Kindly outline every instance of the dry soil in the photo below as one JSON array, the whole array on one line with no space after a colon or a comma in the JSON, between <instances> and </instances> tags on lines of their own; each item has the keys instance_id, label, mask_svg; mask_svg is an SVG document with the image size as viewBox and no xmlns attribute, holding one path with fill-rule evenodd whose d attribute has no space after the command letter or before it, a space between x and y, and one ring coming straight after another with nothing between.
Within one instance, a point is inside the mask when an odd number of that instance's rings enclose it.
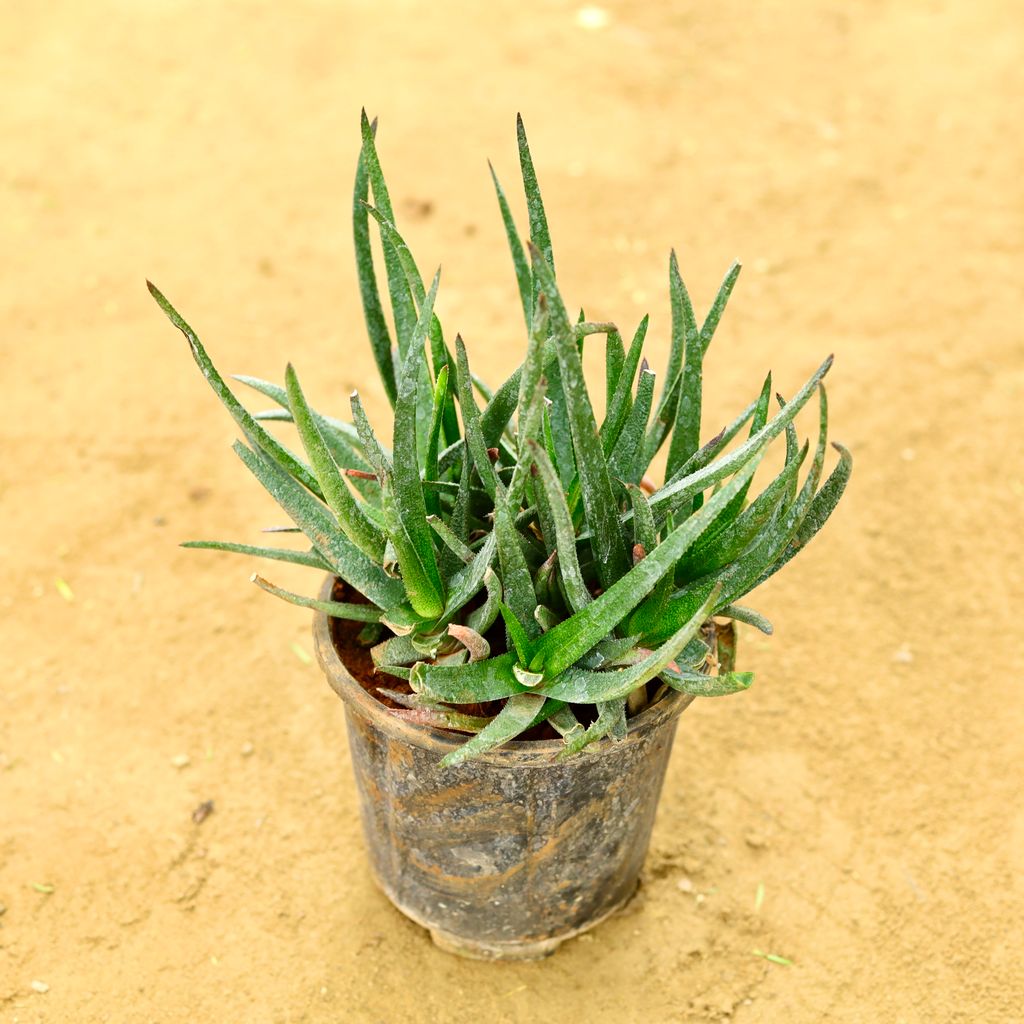
<instances>
[{"instance_id":1,"label":"dry soil","mask_svg":"<svg viewBox=\"0 0 1024 1024\"><path fill-rule=\"evenodd\" d=\"M1022 320L1024 23L1017 2L613 2L581 14L578 3L58 1L4 4L0 17L0 148L3 564L0 729L0 1020L15 1022L627 1022L1007 1022L1024 1020L1024 831L1021 674ZM778 627L771 641L744 632L740 656L759 678L747 695L696 703L683 717L641 896L626 913L542 963L507 966L463 962L439 953L372 888L364 862L340 707L311 662L308 617L247 584L254 567L285 585L316 586L298 573L176 547L191 536L254 539L279 518L228 449L234 430L142 285L150 275L192 319L223 368L278 379L293 359L317 404L342 411L355 385L378 420L386 413L360 323L347 209L362 104L381 117L380 144L402 223L424 268L445 261L440 312L464 333L479 370L499 379L523 351L517 300L484 157L515 185L514 112L524 112L547 197L563 289L592 316L632 323L650 309L655 365L666 353L666 254L674 244L697 304L704 307L733 256L746 267L707 364L709 430L748 400L768 366L790 392L829 350L834 431L857 455L853 484L830 529L755 599ZM209 799L215 810L197 825L192 812Z\"/></svg>"}]
</instances>

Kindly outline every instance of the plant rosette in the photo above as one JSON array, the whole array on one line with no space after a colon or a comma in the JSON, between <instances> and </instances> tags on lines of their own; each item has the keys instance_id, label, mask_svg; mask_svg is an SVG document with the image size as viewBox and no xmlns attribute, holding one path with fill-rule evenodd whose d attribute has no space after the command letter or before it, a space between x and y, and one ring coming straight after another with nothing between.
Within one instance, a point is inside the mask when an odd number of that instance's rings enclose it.
<instances>
[{"instance_id":1,"label":"plant rosette","mask_svg":"<svg viewBox=\"0 0 1024 1024\"><path fill-rule=\"evenodd\" d=\"M396 225L370 122L364 114L353 201L353 230L361 296L371 347L393 415L390 445L381 440L355 392L347 420L311 409L291 364L282 386L248 376L235 378L275 404L253 413L240 402L189 325L152 284L149 291L188 341L195 361L243 434L234 451L309 542L307 549L200 540L185 545L299 564L327 575L318 598L293 593L254 575L258 587L314 613L315 648L329 682L343 700L371 865L384 893L443 947L463 955L510 959L542 956L621 906L636 888L679 715L692 700L746 690L753 676L735 669L737 621L771 633L765 618L737 602L801 551L830 516L848 483L853 461L845 447L827 477L828 410L823 382L830 356L788 400L773 394L770 374L756 397L709 440L701 442L703 362L741 268L730 267L706 316L699 323L673 252L668 263L672 342L660 392L643 352L649 321L645 315L627 344L614 323L570 316L557 284L547 220L522 121L517 125L530 239L521 241L504 190L491 170L519 290L527 338L522 365L493 392L472 372L461 336L450 346L434 308L441 272L426 285ZM604 343L604 412L599 421L583 370L584 347ZM817 396L818 424L814 446L799 443L794 419ZM285 446L270 424L293 424L302 452ZM382 263L390 318L377 283Z\"/></svg>"}]
</instances>

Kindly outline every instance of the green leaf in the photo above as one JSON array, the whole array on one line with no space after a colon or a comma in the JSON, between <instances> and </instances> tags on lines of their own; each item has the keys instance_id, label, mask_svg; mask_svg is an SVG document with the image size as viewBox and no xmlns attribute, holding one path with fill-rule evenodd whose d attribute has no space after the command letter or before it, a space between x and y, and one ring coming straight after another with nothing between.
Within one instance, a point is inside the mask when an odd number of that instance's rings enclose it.
<instances>
[{"instance_id":1,"label":"green leaf","mask_svg":"<svg viewBox=\"0 0 1024 1024\"><path fill-rule=\"evenodd\" d=\"M346 536L373 561L378 562L382 560L385 537L367 517L360 503L355 500L341 474L318 428L306 401L294 369L289 362L286 372L286 381L291 412L304 447L319 481L320 488Z\"/></svg>"},{"instance_id":2,"label":"green leaf","mask_svg":"<svg viewBox=\"0 0 1024 1024\"><path fill-rule=\"evenodd\" d=\"M642 350L649 323L649 317L644 315L633 337L628 354L625 356L614 393L609 400L605 420L600 430L600 434L606 454L611 453L625 424L632 406L631 402L633 381L640 363Z\"/></svg>"},{"instance_id":3,"label":"green leaf","mask_svg":"<svg viewBox=\"0 0 1024 1024\"><path fill-rule=\"evenodd\" d=\"M500 581L493 569L488 569L484 575L484 585L486 592L486 598L484 604L470 612L466 620L466 624L481 634L486 634L495 622L498 616L503 593Z\"/></svg>"},{"instance_id":4,"label":"green leaf","mask_svg":"<svg viewBox=\"0 0 1024 1024\"><path fill-rule=\"evenodd\" d=\"M682 378L665 475L670 476L697 451L699 444L703 385L702 376L703 347L689 295L680 274L674 249L670 257L670 286L672 297L673 319L673 351L675 347L677 310L683 336L683 355Z\"/></svg>"},{"instance_id":5,"label":"green leaf","mask_svg":"<svg viewBox=\"0 0 1024 1024\"><path fill-rule=\"evenodd\" d=\"M555 470L541 447L535 442L531 441L533 460L546 496L555 531L555 545L558 555L558 563L567 600L574 611L578 611L590 604L592 599L581 573L576 550L575 532L565 497Z\"/></svg>"},{"instance_id":6,"label":"green leaf","mask_svg":"<svg viewBox=\"0 0 1024 1024\"><path fill-rule=\"evenodd\" d=\"M521 241L518 235L506 196L492 165L488 160L488 165L494 185L513 263L527 330L531 329L532 313L532 279L529 264Z\"/></svg>"},{"instance_id":7,"label":"green leaf","mask_svg":"<svg viewBox=\"0 0 1024 1024\"><path fill-rule=\"evenodd\" d=\"M729 604L715 612L717 616L729 618L752 626L766 635L772 635L774 631L771 623L763 615L752 609L736 604Z\"/></svg>"},{"instance_id":8,"label":"green leaf","mask_svg":"<svg viewBox=\"0 0 1024 1024\"><path fill-rule=\"evenodd\" d=\"M792 481L796 480L799 468L808 450L806 446L782 470L756 499L731 522L717 524L684 557L677 566L675 578L681 582L688 579L696 579L716 571L739 557L761 533L783 505Z\"/></svg>"},{"instance_id":9,"label":"green leaf","mask_svg":"<svg viewBox=\"0 0 1024 1024\"><path fill-rule=\"evenodd\" d=\"M674 252L670 262L670 295L672 303L672 343L663 392L656 411L654 425L645 442L645 460L649 463L657 452L668 433L669 426L675 422L683 377L683 359L686 331L686 314L683 304L682 292L675 287L675 277L678 272L678 266L673 274ZM727 273L699 333L702 355L706 353L728 301L740 271L740 263L734 262Z\"/></svg>"},{"instance_id":10,"label":"green leaf","mask_svg":"<svg viewBox=\"0 0 1024 1024\"><path fill-rule=\"evenodd\" d=\"M609 474L630 484L637 484L642 478L647 465L642 452L647 424L650 414L655 384L655 374L649 371L645 363L641 368L637 388L637 394L609 458Z\"/></svg>"},{"instance_id":11,"label":"green leaf","mask_svg":"<svg viewBox=\"0 0 1024 1024\"><path fill-rule=\"evenodd\" d=\"M652 624L660 621L665 605L673 588L675 573L670 571L661 578L649 595L630 616L628 627L630 631L640 635L647 635L651 630ZM628 491L634 514L634 540L643 547L643 557L657 547L657 532L652 511L645 495L639 487L631 486ZM636 562L636 552L634 548L634 559ZM697 543L703 542L703 537Z\"/></svg>"},{"instance_id":12,"label":"green leaf","mask_svg":"<svg viewBox=\"0 0 1024 1024\"><path fill-rule=\"evenodd\" d=\"M459 484L455 499L448 518L447 524L452 534L460 543L465 545L468 539L470 530L469 517L469 509L472 492L471 482L472 476L472 464L467 455L461 459ZM447 579L460 568L461 556L454 551L442 549L440 553L440 567ZM466 445L464 441L460 443L465 451Z\"/></svg>"},{"instance_id":13,"label":"green leaf","mask_svg":"<svg viewBox=\"0 0 1024 1024\"><path fill-rule=\"evenodd\" d=\"M730 672L713 676L693 672L668 670L661 673L661 678L677 691L698 697L714 697L727 695L748 689L755 678L751 672Z\"/></svg>"},{"instance_id":14,"label":"green leaf","mask_svg":"<svg viewBox=\"0 0 1024 1024\"><path fill-rule=\"evenodd\" d=\"M470 759L481 755L511 740L531 726L544 703L544 698L532 693L521 693L510 697L500 712L479 733L443 758L440 764L445 767L454 767Z\"/></svg>"},{"instance_id":15,"label":"green leaf","mask_svg":"<svg viewBox=\"0 0 1024 1024\"><path fill-rule=\"evenodd\" d=\"M250 580L265 591L295 605L324 612L331 617L364 622L380 622L382 611L371 604L359 604L319 600L306 597L273 585L255 573Z\"/></svg>"},{"instance_id":16,"label":"green leaf","mask_svg":"<svg viewBox=\"0 0 1024 1024\"><path fill-rule=\"evenodd\" d=\"M424 481L435 481L439 479L438 460L438 452L445 405L448 395L449 366L444 364L439 371L433 393L432 404L432 411L428 441L424 464ZM440 496L435 490L427 490L424 497L429 515L440 515L441 509Z\"/></svg>"},{"instance_id":17,"label":"green leaf","mask_svg":"<svg viewBox=\"0 0 1024 1024\"><path fill-rule=\"evenodd\" d=\"M634 664L624 668L601 671L594 671L572 667L567 669L559 678L542 686L538 692L567 702L578 703L593 703L623 699L636 689L666 670L680 654L689 642L697 636L718 598L718 592L714 591L688 620L662 645Z\"/></svg>"},{"instance_id":18,"label":"green leaf","mask_svg":"<svg viewBox=\"0 0 1024 1024\"><path fill-rule=\"evenodd\" d=\"M508 605L523 624L528 636L534 637L540 633L540 628L532 615L537 604L532 578L521 544L519 532L515 528L507 503L500 501L496 508L494 525L497 541L504 597Z\"/></svg>"},{"instance_id":19,"label":"green leaf","mask_svg":"<svg viewBox=\"0 0 1024 1024\"><path fill-rule=\"evenodd\" d=\"M546 298L541 295L535 309L533 321L531 325L526 357L521 368L519 388L517 400L517 442L521 450L529 438L533 437L538 424L530 424L528 412L534 407L537 392L542 386L544 363L544 351L548 328L548 308Z\"/></svg>"},{"instance_id":20,"label":"green leaf","mask_svg":"<svg viewBox=\"0 0 1024 1024\"><path fill-rule=\"evenodd\" d=\"M548 720L554 729L564 738L573 739L576 734L583 732L583 727L578 721L572 709L567 705L563 705L558 712L551 715Z\"/></svg>"},{"instance_id":21,"label":"green leaf","mask_svg":"<svg viewBox=\"0 0 1024 1024\"><path fill-rule=\"evenodd\" d=\"M621 336L617 330L606 335L605 370L606 398L606 409L611 409L614 397L619 384L625 360L625 347ZM606 423L608 418L606 414Z\"/></svg>"},{"instance_id":22,"label":"green leaf","mask_svg":"<svg viewBox=\"0 0 1024 1024\"><path fill-rule=\"evenodd\" d=\"M195 361L213 390L250 442L264 452L291 476L316 495L322 497L318 482L312 471L256 421L231 392L223 378L216 369L196 334L153 283L147 281L147 286L152 296L174 326L180 330L188 342Z\"/></svg>"},{"instance_id":23,"label":"green leaf","mask_svg":"<svg viewBox=\"0 0 1024 1024\"><path fill-rule=\"evenodd\" d=\"M538 248L546 266L554 275L554 265L551 241L546 215L534 166L530 152L522 117L517 114L517 135L520 164L528 213L531 241ZM535 270L533 299L535 304L539 288ZM527 321L532 321L532 315Z\"/></svg>"},{"instance_id":24,"label":"green leaf","mask_svg":"<svg viewBox=\"0 0 1024 1024\"><path fill-rule=\"evenodd\" d=\"M843 494L852 472L852 455L846 448L837 443L833 443L840 456L840 461L814 498L807 513L795 535L776 562L758 578L755 587L780 569L808 544L828 519Z\"/></svg>"},{"instance_id":25,"label":"green leaf","mask_svg":"<svg viewBox=\"0 0 1024 1024\"><path fill-rule=\"evenodd\" d=\"M627 490L634 513L633 519L634 525L634 545L640 545L643 549L643 554L654 550L657 545L657 532L653 515L646 497L641 488L635 485L629 485Z\"/></svg>"},{"instance_id":26,"label":"green leaf","mask_svg":"<svg viewBox=\"0 0 1024 1024\"><path fill-rule=\"evenodd\" d=\"M258 546L229 542L200 540L184 542L180 546L186 548L212 550L251 555L255 557L297 564L326 571L330 570L330 565L315 551L301 551Z\"/></svg>"},{"instance_id":27,"label":"green leaf","mask_svg":"<svg viewBox=\"0 0 1024 1024\"><path fill-rule=\"evenodd\" d=\"M481 431L487 447L497 447L517 408L522 367L520 367L496 390L485 406L481 418Z\"/></svg>"},{"instance_id":28,"label":"green leaf","mask_svg":"<svg viewBox=\"0 0 1024 1024\"><path fill-rule=\"evenodd\" d=\"M377 284L369 231L369 219L365 204L368 197L368 177L365 157L361 149L357 166L353 199L353 231L358 279L365 319L372 350L385 391L392 406L398 396L392 355L390 335L385 318ZM375 120L371 126L371 132L375 133L376 124Z\"/></svg>"},{"instance_id":29,"label":"green leaf","mask_svg":"<svg viewBox=\"0 0 1024 1024\"><path fill-rule=\"evenodd\" d=\"M496 549L496 535L492 533L487 536L483 545L473 558L471 562L454 575L449 582L447 601L443 615L437 626L447 625L454 617L479 591L484 584L485 576L493 561Z\"/></svg>"},{"instance_id":30,"label":"green leaf","mask_svg":"<svg viewBox=\"0 0 1024 1024\"><path fill-rule=\"evenodd\" d=\"M416 433L417 392L424 355L424 346L439 283L440 271L438 271L422 304L407 354L401 369L395 408L393 442L393 465L394 493L397 516L408 537L429 592L421 597L422 607L413 606L425 616L429 616L428 607L437 607L437 615L444 609L444 588L437 565L431 530L426 518L426 507L420 475ZM408 567L402 562L404 577ZM395 541L395 532L389 529L389 533Z\"/></svg>"},{"instance_id":31,"label":"green leaf","mask_svg":"<svg viewBox=\"0 0 1024 1024\"><path fill-rule=\"evenodd\" d=\"M334 572L379 607L389 609L405 602L405 592L401 583L390 578L346 537L334 521L328 510L308 493L277 464L236 442L233 448L253 474L290 517L303 531Z\"/></svg>"},{"instance_id":32,"label":"green leaf","mask_svg":"<svg viewBox=\"0 0 1024 1024\"><path fill-rule=\"evenodd\" d=\"M703 352L706 353L732 292L741 269L741 264L735 260L727 272L719 288L711 308L701 328L700 335Z\"/></svg>"},{"instance_id":33,"label":"green leaf","mask_svg":"<svg viewBox=\"0 0 1024 1024\"><path fill-rule=\"evenodd\" d=\"M721 584L723 597L722 604L732 604L754 587L768 569L779 557L793 538L807 513L819 481L824 457L824 445L827 428L827 403L822 388L819 439L812 466L797 498L788 508L780 509L775 517L757 533L754 543L735 561L713 576L696 581L675 594L670 601L663 618L663 630L672 630L674 622L689 614L692 607L702 601L711 588Z\"/></svg>"},{"instance_id":34,"label":"green leaf","mask_svg":"<svg viewBox=\"0 0 1024 1024\"><path fill-rule=\"evenodd\" d=\"M524 687L516 681L512 667L517 663L514 651L482 661L458 666L434 665L423 661L415 666L410 681L413 689L447 703L483 703L526 691Z\"/></svg>"},{"instance_id":35,"label":"green leaf","mask_svg":"<svg viewBox=\"0 0 1024 1024\"><path fill-rule=\"evenodd\" d=\"M411 339L416 319L416 313L411 294L397 251L382 232L382 246L400 358L404 359ZM394 221L393 210L375 144L374 132L364 109L361 116L362 142L362 156L373 195L374 204L389 221Z\"/></svg>"},{"instance_id":36,"label":"green leaf","mask_svg":"<svg viewBox=\"0 0 1024 1024\"><path fill-rule=\"evenodd\" d=\"M804 406L832 365L832 356L829 356L787 405L768 422L765 427L739 447L706 466L659 489L650 499L652 508L666 507L670 510L681 508L690 503L695 495L728 476L753 455L763 450L786 426Z\"/></svg>"},{"instance_id":37,"label":"green leaf","mask_svg":"<svg viewBox=\"0 0 1024 1024\"><path fill-rule=\"evenodd\" d=\"M530 659L533 646L522 622L508 605L503 602L499 605L499 610L506 627L510 640L521 664L528 664Z\"/></svg>"},{"instance_id":38,"label":"green leaf","mask_svg":"<svg viewBox=\"0 0 1024 1024\"><path fill-rule=\"evenodd\" d=\"M396 254L406 279L410 294L421 313L427 296L423 281L410 249L390 218L374 207L369 207L368 211L377 222L386 245L391 247ZM436 313L431 309L428 331L424 332L430 341L431 357L435 376L439 376L443 368L451 364L451 356L444 341L442 328ZM457 423L453 405L450 400L445 402L442 411L446 436L453 440L458 437ZM429 378L424 369L420 374L426 382Z\"/></svg>"},{"instance_id":39,"label":"green leaf","mask_svg":"<svg viewBox=\"0 0 1024 1024\"><path fill-rule=\"evenodd\" d=\"M392 474L391 454L384 449L380 444L366 414L358 392L353 392L350 401L353 417L363 451L382 489L386 486Z\"/></svg>"},{"instance_id":40,"label":"green leaf","mask_svg":"<svg viewBox=\"0 0 1024 1024\"><path fill-rule=\"evenodd\" d=\"M754 411L749 437L755 436L766 424L771 392L771 372L768 373ZM723 512L722 521L726 523L734 519L743 508L749 488L749 483L748 488L737 495L730 506Z\"/></svg>"},{"instance_id":41,"label":"green leaf","mask_svg":"<svg viewBox=\"0 0 1024 1024\"><path fill-rule=\"evenodd\" d=\"M353 425L342 420L322 415L311 407L310 412L336 463L341 469L369 470L369 465L362 453L358 432ZM285 388L267 381L244 375L234 375L234 379L260 392L283 407L280 419L293 422ZM355 486L365 495L376 495L378 486L375 481L355 479Z\"/></svg>"},{"instance_id":42,"label":"green leaf","mask_svg":"<svg viewBox=\"0 0 1024 1024\"><path fill-rule=\"evenodd\" d=\"M371 648L371 656L375 667L382 670L392 667L413 665L422 660L423 654L413 644L411 635L404 635L389 638Z\"/></svg>"},{"instance_id":43,"label":"green leaf","mask_svg":"<svg viewBox=\"0 0 1024 1024\"><path fill-rule=\"evenodd\" d=\"M488 446L485 441L481 426L480 413L472 391L472 382L465 346L460 336L456 336L457 377L459 394L459 402L462 415L465 437L471 459L486 491L494 499L499 482L488 454Z\"/></svg>"},{"instance_id":44,"label":"green leaf","mask_svg":"<svg viewBox=\"0 0 1024 1024\"><path fill-rule=\"evenodd\" d=\"M666 380L659 404L644 440L643 451L643 462L645 466L649 465L661 447L675 421L675 413L682 381L682 374L677 372L674 381Z\"/></svg>"},{"instance_id":45,"label":"green leaf","mask_svg":"<svg viewBox=\"0 0 1024 1024\"><path fill-rule=\"evenodd\" d=\"M603 586L607 588L628 570L628 562L619 525L619 516L607 464L587 390L580 354L573 339L571 326L551 269L541 257L540 251L531 243L535 279L539 281L547 300L561 375L561 385L565 398L586 517L591 530L598 574Z\"/></svg>"},{"instance_id":46,"label":"green leaf","mask_svg":"<svg viewBox=\"0 0 1024 1024\"><path fill-rule=\"evenodd\" d=\"M759 460L755 457L698 512L672 531L658 547L585 608L541 637L530 667L535 670L543 669L547 678L552 678L569 666L612 631L654 587L702 533L718 512L746 482L753 475Z\"/></svg>"},{"instance_id":47,"label":"green leaf","mask_svg":"<svg viewBox=\"0 0 1024 1024\"><path fill-rule=\"evenodd\" d=\"M468 563L473 560L474 554L472 550L445 521L436 516L428 516L428 522L432 529L453 554L463 563Z\"/></svg>"},{"instance_id":48,"label":"green leaf","mask_svg":"<svg viewBox=\"0 0 1024 1024\"><path fill-rule=\"evenodd\" d=\"M444 596L435 560L432 576L424 563L420 550L407 532L407 524L394 494L393 469L388 455L379 444L357 393L353 393L351 400L352 411L364 450L376 473L381 489L381 507L385 519L388 542L385 547L384 566L389 575L393 575L392 565L395 558L400 568L402 585L416 614L426 620L434 620L444 612ZM398 409L403 403L402 388L400 383L398 403L396 407L396 422L399 415ZM428 533L426 537L433 555L432 542ZM429 531L424 512L423 525Z\"/></svg>"},{"instance_id":49,"label":"green leaf","mask_svg":"<svg viewBox=\"0 0 1024 1024\"><path fill-rule=\"evenodd\" d=\"M585 729L566 736L563 749L559 755L559 760L563 760L578 753L591 744L611 734L617 730L626 728L625 714L626 710L625 697L614 701L601 702L598 706L598 718Z\"/></svg>"}]
</instances>

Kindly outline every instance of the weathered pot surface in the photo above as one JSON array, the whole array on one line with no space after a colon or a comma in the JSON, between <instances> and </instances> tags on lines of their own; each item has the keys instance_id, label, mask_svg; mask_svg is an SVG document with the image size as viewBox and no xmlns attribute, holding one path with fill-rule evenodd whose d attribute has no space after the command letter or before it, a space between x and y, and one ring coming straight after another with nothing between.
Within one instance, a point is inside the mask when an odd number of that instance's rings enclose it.
<instances>
[{"instance_id":1,"label":"weathered pot surface","mask_svg":"<svg viewBox=\"0 0 1024 1024\"><path fill-rule=\"evenodd\" d=\"M345 701L348 732L371 868L379 885L397 908L427 930L440 948L480 959L533 959L551 954L564 940L591 928L625 904L634 894L647 849L679 715L693 698L672 692L631 720L625 740L600 740L579 756L558 762L561 741L517 741L456 767L441 768L438 761L467 738L396 718L348 672L336 647L329 618L318 611L313 624L317 655L332 688ZM321 597L329 600L335 579L328 577Z\"/></svg>"}]
</instances>

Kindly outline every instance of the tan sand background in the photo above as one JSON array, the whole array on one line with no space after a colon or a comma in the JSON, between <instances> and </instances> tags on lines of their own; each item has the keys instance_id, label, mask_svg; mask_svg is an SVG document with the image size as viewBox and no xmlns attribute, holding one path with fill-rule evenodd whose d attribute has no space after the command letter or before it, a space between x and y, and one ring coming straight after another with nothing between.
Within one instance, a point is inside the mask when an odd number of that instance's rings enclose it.
<instances>
[{"instance_id":1,"label":"tan sand background","mask_svg":"<svg viewBox=\"0 0 1024 1024\"><path fill-rule=\"evenodd\" d=\"M4 1022L644 1022L1007 1022L1024 1020L1024 828L1021 689L1022 317L1024 28L1016 2L611 2L604 28L584 29L575 3L81 2L5 3L0 14L0 181L2 352L0 784L0 1014ZM381 118L380 143L402 222L424 269L443 261L442 314L467 337L477 368L498 380L520 356L519 310L484 157L515 187L514 112L523 110L545 188L564 291L593 316L632 324L649 308L657 364L667 341L666 255L673 244L701 309L734 255L746 268L707 363L709 432L754 394L767 367L790 392L829 350L838 356L830 385L835 432L857 455L853 485L828 531L754 601L778 626L771 641L744 634L741 658L759 677L748 695L696 704L683 718L641 896L627 912L542 964L485 966L441 955L373 889L364 862L340 707L311 663L308 616L254 590L247 560L179 550L177 541L198 536L258 540L258 528L281 520L227 449L234 430L142 285L150 275L192 320L225 370L279 379L292 358L317 404L341 410L357 384L378 420L384 415L358 309L347 212L362 103ZM272 579L309 588L314 581L276 567ZM199 826L190 814L209 798L216 811Z\"/></svg>"}]
</instances>

